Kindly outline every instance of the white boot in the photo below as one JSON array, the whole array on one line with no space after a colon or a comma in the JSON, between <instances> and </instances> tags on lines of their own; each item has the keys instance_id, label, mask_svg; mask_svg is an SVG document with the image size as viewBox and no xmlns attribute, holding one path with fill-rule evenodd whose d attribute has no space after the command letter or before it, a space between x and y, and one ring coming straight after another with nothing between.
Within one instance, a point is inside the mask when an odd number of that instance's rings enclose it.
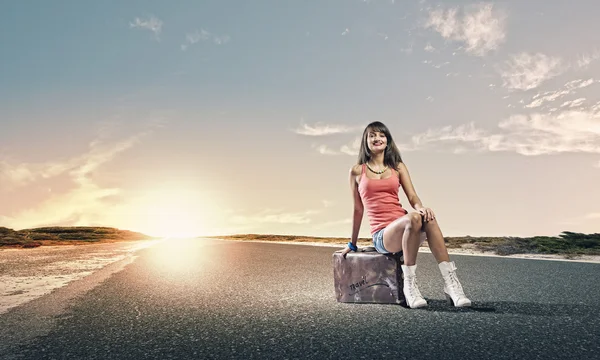
<instances>
[{"instance_id":1,"label":"white boot","mask_svg":"<svg viewBox=\"0 0 600 360\"><path fill-rule=\"evenodd\" d=\"M415 274L417 265L408 266L404 265L401 265L404 277L403 286L403 291L407 304L411 308L417 308L422 307L427 305L426 300L422 296L418 288Z\"/></svg>"},{"instance_id":2,"label":"white boot","mask_svg":"<svg viewBox=\"0 0 600 360\"><path fill-rule=\"evenodd\" d=\"M444 292L448 301L456 307L466 307L471 306L471 302L466 296L460 283L458 279L455 271L456 267L454 262L449 262L445 261L438 264L440 270L445 283L444 288Z\"/></svg>"}]
</instances>

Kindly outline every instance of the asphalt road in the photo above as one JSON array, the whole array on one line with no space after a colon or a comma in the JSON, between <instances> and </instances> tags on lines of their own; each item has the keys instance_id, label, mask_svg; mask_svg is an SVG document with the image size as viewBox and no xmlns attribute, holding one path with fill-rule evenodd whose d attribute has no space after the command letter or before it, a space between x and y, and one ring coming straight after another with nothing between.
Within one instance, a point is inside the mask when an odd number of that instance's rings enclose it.
<instances>
[{"instance_id":1,"label":"asphalt road","mask_svg":"<svg viewBox=\"0 0 600 360\"><path fill-rule=\"evenodd\" d=\"M453 255L461 281L474 306L470 309L455 309L445 302L441 275L431 254L419 253L417 272L421 291L431 305L422 309L408 309L398 305L344 304L336 302L333 285L332 254L335 248L296 245L203 240L163 242L139 251L133 261L112 264L94 274L0 316L0 359L379 359L600 359L600 264Z\"/></svg>"}]
</instances>

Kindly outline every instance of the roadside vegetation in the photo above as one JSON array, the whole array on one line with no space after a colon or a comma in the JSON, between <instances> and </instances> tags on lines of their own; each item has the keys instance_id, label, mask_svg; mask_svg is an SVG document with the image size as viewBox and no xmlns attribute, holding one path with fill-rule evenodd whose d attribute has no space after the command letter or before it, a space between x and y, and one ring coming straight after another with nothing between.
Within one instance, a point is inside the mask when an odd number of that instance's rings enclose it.
<instances>
[{"instance_id":1,"label":"roadside vegetation","mask_svg":"<svg viewBox=\"0 0 600 360\"><path fill-rule=\"evenodd\" d=\"M87 243L125 241L153 239L154 238L141 233L107 227L45 227L19 230L15 230L4 227L0 227L0 247L8 247L31 248L46 245L81 244Z\"/></svg>"},{"instance_id":2,"label":"roadside vegetation","mask_svg":"<svg viewBox=\"0 0 600 360\"><path fill-rule=\"evenodd\" d=\"M587 234L565 231L555 237L546 236L524 237L445 237L447 248L466 249L483 252L492 252L498 255L527 254L547 254L562 255L568 258L576 258L582 255L600 255L600 233ZM243 234L243 235L215 236L211 238L218 238L236 240L286 241L295 242L313 242L339 244L344 245L349 238L276 235ZM372 246L371 238L360 238L357 246Z\"/></svg>"}]
</instances>

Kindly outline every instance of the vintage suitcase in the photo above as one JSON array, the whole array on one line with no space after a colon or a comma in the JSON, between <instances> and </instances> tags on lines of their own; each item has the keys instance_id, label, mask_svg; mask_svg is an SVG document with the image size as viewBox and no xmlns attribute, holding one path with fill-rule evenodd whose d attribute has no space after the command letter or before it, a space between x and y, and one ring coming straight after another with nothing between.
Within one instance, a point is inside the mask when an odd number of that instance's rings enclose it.
<instances>
[{"instance_id":1,"label":"vintage suitcase","mask_svg":"<svg viewBox=\"0 0 600 360\"><path fill-rule=\"evenodd\" d=\"M349 252L344 260L341 249L333 253L334 278L335 294L338 302L351 303L367 303L398 304L405 303L402 288L403 284L402 269L403 259L402 252L391 254L379 254L374 247L362 247L356 252Z\"/></svg>"}]
</instances>

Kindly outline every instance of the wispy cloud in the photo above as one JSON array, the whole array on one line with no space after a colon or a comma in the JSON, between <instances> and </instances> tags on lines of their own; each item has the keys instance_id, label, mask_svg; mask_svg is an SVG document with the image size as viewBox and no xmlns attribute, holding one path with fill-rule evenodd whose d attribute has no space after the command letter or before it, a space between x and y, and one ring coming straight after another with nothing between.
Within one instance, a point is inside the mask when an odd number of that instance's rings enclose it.
<instances>
[{"instance_id":1,"label":"wispy cloud","mask_svg":"<svg viewBox=\"0 0 600 360\"><path fill-rule=\"evenodd\" d=\"M547 102L552 102L564 96L569 94L571 92L568 90L563 90L561 91L551 91L536 95L529 104L525 105L526 108L536 108Z\"/></svg>"},{"instance_id":2,"label":"wispy cloud","mask_svg":"<svg viewBox=\"0 0 600 360\"><path fill-rule=\"evenodd\" d=\"M59 224L84 225L102 217L106 209L106 199L120 193L121 189L112 187L102 187L95 182L93 175L101 166L111 161L119 154L139 143L143 137L149 134L149 130L115 143L105 143L101 140L95 140L91 142L89 151L81 155L59 162L52 162L37 164L22 163L18 164L12 164L5 160L0 163L3 186L3 191L14 191L29 185L33 185L44 180L65 175L73 186L64 192L51 192L46 199L40 202L34 207L19 210L9 216L0 216L0 224L16 229Z\"/></svg>"},{"instance_id":3,"label":"wispy cloud","mask_svg":"<svg viewBox=\"0 0 600 360\"><path fill-rule=\"evenodd\" d=\"M597 50L593 52L588 54L584 54L579 56L576 62L577 67L582 68L586 68L593 62L599 59L600 59L600 51Z\"/></svg>"},{"instance_id":4,"label":"wispy cloud","mask_svg":"<svg viewBox=\"0 0 600 360\"><path fill-rule=\"evenodd\" d=\"M377 35L381 37L385 40L389 39L388 38L388 35L384 33L377 33Z\"/></svg>"},{"instance_id":5,"label":"wispy cloud","mask_svg":"<svg viewBox=\"0 0 600 360\"><path fill-rule=\"evenodd\" d=\"M159 19L152 15L147 19L143 19L136 17L133 22L130 23L130 28L137 28L149 30L153 32L157 40L159 39L159 35L161 34L163 22Z\"/></svg>"},{"instance_id":6,"label":"wispy cloud","mask_svg":"<svg viewBox=\"0 0 600 360\"><path fill-rule=\"evenodd\" d=\"M434 68L439 69L442 67L446 66L450 64L451 63L447 61L442 63L437 64L433 64L433 61L431 60L423 60L422 63L425 64L432 66Z\"/></svg>"},{"instance_id":7,"label":"wispy cloud","mask_svg":"<svg viewBox=\"0 0 600 360\"><path fill-rule=\"evenodd\" d=\"M220 36L213 36L213 42L218 45L224 44L229 42L230 40L230 36L226 35L222 35Z\"/></svg>"},{"instance_id":8,"label":"wispy cloud","mask_svg":"<svg viewBox=\"0 0 600 360\"><path fill-rule=\"evenodd\" d=\"M329 200L322 200L322 203L325 208L326 208L330 207L334 205L334 202Z\"/></svg>"},{"instance_id":9,"label":"wispy cloud","mask_svg":"<svg viewBox=\"0 0 600 360\"><path fill-rule=\"evenodd\" d=\"M430 11L429 16L424 25L426 29L431 28L437 32L446 39L458 41L464 43L464 48L467 53L477 56L483 56L490 52L498 49L501 44L505 41L506 36L505 23L506 16L504 12L496 9L494 9L494 5L489 3L481 3L483 4L471 5L464 8L460 15L458 7L452 8L446 10L438 8Z\"/></svg>"},{"instance_id":10,"label":"wispy cloud","mask_svg":"<svg viewBox=\"0 0 600 360\"><path fill-rule=\"evenodd\" d=\"M547 154L553 154L569 152L600 153L600 112L591 109L583 110L565 110L555 112L513 115L499 122L498 126L501 132L493 133L478 128L472 123L456 127L448 126L436 129L431 129L424 133L413 137L412 142L418 148L423 148L438 143L449 143L462 146L470 145L473 150L482 151L507 151L529 156Z\"/></svg>"},{"instance_id":11,"label":"wispy cloud","mask_svg":"<svg viewBox=\"0 0 600 360\"><path fill-rule=\"evenodd\" d=\"M537 53L532 55L528 53L521 53L512 56L510 60L505 63L505 66L498 69L503 81L503 86L510 90L530 90L536 88L545 81L562 73L566 69L562 66L562 60L557 57L552 57L541 53Z\"/></svg>"},{"instance_id":12,"label":"wispy cloud","mask_svg":"<svg viewBox=\"0 0 600 360\"><path fill-rule=\"evenodd\" d=\"M350 31L351 30L347 28L340 34L343 35L347 35Z\"/></svg>"},{"instance_id":13,"label":"wispy cloud","mask_svg":"<svg viewBox=\"0 0 600 360\"><path fill-rule=\"evenodd\" d=\"M231 38L229 35L215 35L206 30L202 29L200 31L196 30L194 32L186 34L185 42L181 46L181 50L186 51L190 46L202 41L212 41L214 44L221 45L229 42Z\"/></svg>"},{"instance_id":14,"label":"wispy cloud","mask_svg":"<svg viewBox=\"0 0 600 360\"><path fill-rule=\"evenodd\" d=\"M327 145L321 144L313 144L312 147L313 148L317 150L320 154L327 155L341 155L342 153L331 148Z\"/></svg>"},{"instance_id":15,"label":"wispy cloud","mask_svg":"<svg viewBox=\"0 0 600 360\"><path fill-rule=\"evenodd\" d=\"M595 82L599 82L597 81L596 81L592 78L591 78L587 80L579 79L570 81L565 84L565 87L570 90L583 88L591 85Z\"/></svg>"},{"instance_id":16,"label":"wispy cloud","mask_svg":"<svg viewBox=\"0 0 600 360\"><path fill-rule=\"evenodd\" d=\"M584 98L579 98L577 99L576 99L564 102L560 107L567 107L572 108L581 106L586 99Z\"/></svg>"},{"instance_id":17,"label":"wispy cloud","mask_svg":"<svg viewBox=\"0 0 600 360\"><path fill-rule=\"evenodd\" d=\"M414 135L411 139L412 143L418 147L434 142L445 141L455 141L470 142L475 141L483 137L484 133L483 131L476 128L473 122L461 125L456 127L448 126L436 129L428 129L425 133Z\"/></svg>"},{"instance_id":18,"label":"wispy cloud","mask_svg":"<svg viewBox=\"0 0 600 360\"><path fill-rule=\"evenodd\" d=\"M351 155L353 156L358 155L360 147L361 141L362 141L361 136L356 136L350 145L342 145L339 152L342 154Z\"/></svg>"},{"instance_id":19,"label":"wispy cloud","mask_svg":"<svg viewBox=\"0 0 600 360\"><path fill-rule=\"evenodd\" d=\"M349 133L358 131L363 128L353 127L349 126L340 124L332 124L316 123L315 125L311 125L307 124L302 121L301 125L297 128L292 130L294 132L301 135L312 136L321 136L335 134L345 133Z\"/></svg>"},{"instance_id":20,"label":"wispy cloud","mask_svg":"<svg viewBox=\"0 0 600 360\"><path fill-rule=\"evenodd\" d=\"M532 97L531 103L525 105L525 108L536 108L541 106L546 103L552 102L565 96L576 92L577 88L578 89L584 88L591 85L596 82L593 78L587 80L579 79L570 81L565 84L563 90L551 91L547 91L543 93L539 93Z\"/></svg>"}]
</instances>

